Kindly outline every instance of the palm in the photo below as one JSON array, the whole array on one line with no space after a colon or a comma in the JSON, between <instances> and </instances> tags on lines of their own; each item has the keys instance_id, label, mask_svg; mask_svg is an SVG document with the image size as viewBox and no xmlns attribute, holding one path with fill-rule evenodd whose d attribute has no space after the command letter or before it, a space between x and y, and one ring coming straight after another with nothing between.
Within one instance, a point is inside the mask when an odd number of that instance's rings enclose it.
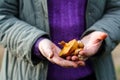
<instances>
[{"instance_id":1,"label":"palm","mask_svg":"<svg viewBox=\"0 0 120 80\"><path fill-rule=\"evenodd\" d=\"M59 48L53 43L49 40L47 39L42 40L39 44L39 47L41 54L45 57L51 62L64 67L79 67L77 66L82 65L85 63L81 61L75 62L67 60L64 59L58 56L59 52L60 52L60 48Z\"/></svg>"},{"instance_id":2,"label":"palm","mask_svg":"<svg viewBox=\"0 0 120 80\"><path fill-rule=\"evenodd\" d=\"M97 52L101 45L103 40L107 37L107 34L103 32L102 32L97 31L93 32L90 34L86 36L81 40L84 44L85 45L84 50L85 55L87 56L91 56L95 54Z\"/></svg>"}]
</instances>

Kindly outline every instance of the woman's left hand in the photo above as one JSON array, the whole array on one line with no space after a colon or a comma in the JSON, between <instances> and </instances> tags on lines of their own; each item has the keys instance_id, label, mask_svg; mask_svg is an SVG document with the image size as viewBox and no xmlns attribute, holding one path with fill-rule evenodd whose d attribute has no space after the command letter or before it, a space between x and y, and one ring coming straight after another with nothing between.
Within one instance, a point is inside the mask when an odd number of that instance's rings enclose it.
<instances>
[{"instance_id":1,"label":"woman's left hand","mask_svg":"<svg viewBox=\"0 0 120 80\"><path fill-rule=\"evenodd\" d=\"M107 34L105 32L95 31L93 32L92 32L89 34L83 37L81 40L84 45L84 49L81 51L79 53L80 56L71 56L73 57L68 56L66 59L74 61L80 60L80 57L82 60L82 57L84 61L85 60L91 56L96 54L102 44L102 42L107 36Z\"/></svg>"}]
</instances>

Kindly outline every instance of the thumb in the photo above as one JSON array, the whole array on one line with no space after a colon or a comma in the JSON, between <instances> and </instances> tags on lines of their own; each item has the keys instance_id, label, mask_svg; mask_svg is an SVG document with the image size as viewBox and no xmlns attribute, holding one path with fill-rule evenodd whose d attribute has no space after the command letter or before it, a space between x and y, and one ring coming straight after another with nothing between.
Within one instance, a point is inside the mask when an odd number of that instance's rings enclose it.
<instances>
[{"instance_id":1,"label":"thumb","mask_svg":"<svg viewBox=\"0 0 120 80\"><path fill-rule=\"evenodd\" d=\"M52 58L54 56L54 54L51 48L47 48L47 49L45 48L45 49L43 47L40 47L40 50L42 54L43 54L46 58L49 58L49 59ZM46 49L46 50L45 49Z\"/></svg>"},{"instance_id":2,"label":"thumb","mask_svg":"<svg viewBox=\"0 0 120 80\"><path fill-rule=\"evenodd\" d=\"M99 32L97 36L96 42L95 43L99 42L103 40L108 36L107 33L101 32Z\"/></svg>"},{"instance_id":3,"label":"thumb","mask_svg":"<svg viewBox=\"0 0 120 80\"><path fill-rule=\"evenodd\" d=\"M48 54L48 58L52 58L54 55L54 53L50 50L51 51L47 52Z\"/></svg>"}]
</instances>

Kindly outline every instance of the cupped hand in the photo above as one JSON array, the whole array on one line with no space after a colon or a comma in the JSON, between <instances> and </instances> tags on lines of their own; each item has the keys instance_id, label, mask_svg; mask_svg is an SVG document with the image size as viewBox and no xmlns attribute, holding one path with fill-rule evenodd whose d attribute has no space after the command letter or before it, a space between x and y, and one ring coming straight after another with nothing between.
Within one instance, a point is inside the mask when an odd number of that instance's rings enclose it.
<instances>
[{"instance_id":1,"label":"cupped hand","mask_svg":"<svg viewBox=\"0 0 120 80\"><path fill-rule=\"evenodd\" d=\"M84 62L82 61L73 61L59 57L58 53L59 54L61 50L61 49L54 44L54 43L47 39L42 39L44 40L40 41L39 45L39 49L42 55L46 58L51 62L60 66L65 67L77 67L85 65L84 64Z\"/></svg>"},{"instance_id":2,"label":"cupped hand","mask_svg":"<svg viewBox=\"0 0 120 80\"><path fill-rule=\"evenodd\" d=\"M95 31L83 37L81 40L83 43L84 44L84 48L79 54L84 56L89 57L96 54L101 46L104 39L108 36L107 33L98 31Z\"/></svg>"}]
</instances>

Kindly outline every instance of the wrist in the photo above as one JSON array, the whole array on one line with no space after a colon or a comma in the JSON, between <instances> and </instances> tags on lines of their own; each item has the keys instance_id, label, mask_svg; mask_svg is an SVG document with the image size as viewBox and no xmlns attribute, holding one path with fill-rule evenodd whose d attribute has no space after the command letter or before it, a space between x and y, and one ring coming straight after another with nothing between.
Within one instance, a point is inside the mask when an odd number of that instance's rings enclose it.
<instances>
[{"instance_id":1,"label":"wrist","mask_svg":"<svg viewBox=\"0 0 120 80\"><path fill-rule=\"evenodd\" d=\"M40 41L41 41L46 38L41 37L37 39L33 46L32 50L32 54L39 58L41 60L45 60L45 58L41 53L39 49L39 45Z\"/></svg>"}]
</instances>

